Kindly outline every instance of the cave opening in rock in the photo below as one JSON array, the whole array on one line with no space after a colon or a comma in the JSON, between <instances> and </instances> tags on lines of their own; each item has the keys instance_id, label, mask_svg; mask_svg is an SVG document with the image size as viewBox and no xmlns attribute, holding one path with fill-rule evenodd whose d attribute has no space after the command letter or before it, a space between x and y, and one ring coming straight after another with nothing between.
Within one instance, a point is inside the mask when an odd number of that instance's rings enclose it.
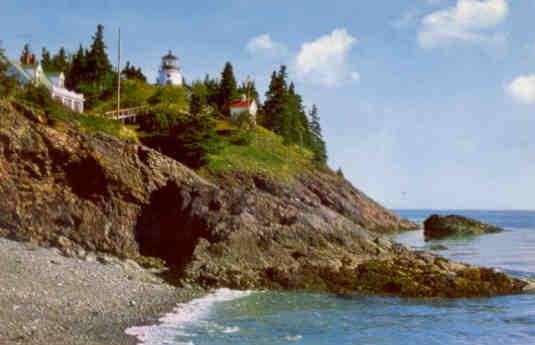
<instances>
[{"instance_id":1,"label":"cave opening in rock","mask_svg":"<svg viewBox=\"0 0 535 345\"><path fill-rule=\"evenodd\" d=\"M152 193L149 204L144 207L139 215L136 227L136 235L140 248L140 253L145 256L157 257L165 260L172 269L181 271L191 259L196 245L199 239L206 236L206 225L204 219L194 212L192 207L195 197L192 192L181 188L174 183L168 183L166 186Z\"/></svg>"},{"instance_id":2,"label":"cave opening in rock","mask_svg":"<svg viewBox=\"0 0 535 345\"><path fill-rule=\"evenodd\" d=\"M106 187L108 185L105 172L99 162L93 157L89 156L76 161L70 162L64 167L65 175L66 179L74 194L85 199L95 199L100 196L109 196Z\"/></svg>"}]
</instances>

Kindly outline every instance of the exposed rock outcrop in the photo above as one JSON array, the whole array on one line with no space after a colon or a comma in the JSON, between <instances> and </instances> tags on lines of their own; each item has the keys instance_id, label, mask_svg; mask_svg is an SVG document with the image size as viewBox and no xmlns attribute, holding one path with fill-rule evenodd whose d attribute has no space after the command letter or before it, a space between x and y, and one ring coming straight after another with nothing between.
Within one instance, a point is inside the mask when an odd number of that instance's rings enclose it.
<instances>
[{"instance_id":1,"label":"exposed rock outcrop","mask_svg":"<svg viewBox=\"0 0 535 345\"><path fill-rule=\"evenodd\" d=\"M15 111L11 105L0 102L0 235L58 247L72 254L99 251L129 258L145 255L161 257L178 270L182 281L210 287L257 288L306 288L322 291L383 293L408 296L466 296L519 293L525 283L496 272L452 263L442 258L423 259L427 254L416 253L382 238L380 233L415 228L414 224L391 213L357 190L346 180L327 170L309 170L292 181L282 182L260 175L223 174L207 181L185 166L146 147L127 143L105 136L93 136L66 125L61 128L50 128L43 120ZM465 272L480 272L465 279ZM414 262L421 262L419 271L412 266ZM383 282L377 277L391 277Z\"/></svg>"},{"instance_id":2,"label":"exposed rock outcrop","mask_svg":"<svg viewBox=\"0 0 535 345\"><path fill-rule=\"evenodd\" d=\"M438 239L451 236L467 236L480 235L490 233L497 233L503 231L503 229L496 226L480 222L476 220L461 216L455 215L442 216L438 215L433 215L424 221L424 235L426 239Z\"/></svg>"}]
</instances>

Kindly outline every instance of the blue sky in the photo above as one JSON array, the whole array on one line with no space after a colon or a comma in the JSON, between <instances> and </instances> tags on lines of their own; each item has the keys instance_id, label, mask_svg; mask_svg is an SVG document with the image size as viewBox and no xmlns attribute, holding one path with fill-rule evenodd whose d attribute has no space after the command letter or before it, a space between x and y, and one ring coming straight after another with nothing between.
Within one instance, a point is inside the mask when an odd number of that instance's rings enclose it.
<instances>
[{"instance_id":1,"label":"blue sky","mask_svg":"<svg viewBox=\"0 0 535 345\"><path fill-rule=\"evenodd\" d=\"M388 0L365 1L345 0L321 1L306 0L278 1L122 1L21 1L1 0L0 5L0 39L11 57L17 56L24 42L29 41L37 53L44 45L54 51L62 45L73 51L79 43L88 44L97 24L104 23L110 52L115 52L114 31L121 25L124 58L141 67L153 82L162 55L170 48L179 56L187 80L201 78L205 73L218 74L226 60L231 60L240 79L250 74L257 82L263 94L269 73L281 63L288 64L290 74L308 105L318 104L333 169L341 166L345 174L355 185L379 201L392 208L532 209L535 192L535 48L535 2L528 0Z\"/></svg>"}]
</instances>

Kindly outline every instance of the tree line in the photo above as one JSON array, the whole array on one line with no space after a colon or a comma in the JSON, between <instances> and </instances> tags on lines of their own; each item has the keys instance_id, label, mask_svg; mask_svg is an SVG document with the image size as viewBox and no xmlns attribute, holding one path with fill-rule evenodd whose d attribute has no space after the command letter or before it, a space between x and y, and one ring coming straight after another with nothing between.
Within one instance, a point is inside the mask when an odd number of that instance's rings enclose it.
<instances>
[{"instance_id":1,"label":"tree line","mask_svg":"<svg viewBox=\"0 0 535 345\"><path fill-rule=\"evenodd\" d=\"M291 81L288 86L287 67L282 65L279 70L272 73L271 80L265 95L265 103L259 107L258 123L281 136L286 144L296 144L310 150L314 153L315 160L323 164L327 162L326 144L323 137L317 105L313 105L307 113L301 96L296 90L296 85ZM259 103L259 94L253 81L247 80L238 85L234 73L232 63L226 62L219 79L208 76L191 84L191 112L197 112L205 106L215 107L224 118L228 118L230 115L229 104L243 95Z\"/></svg>"},{"instance_id":2,"label":"tree line","mask_svg":"<svg viewBox=\"0 0 535 345\"><path fill-rule=\"evenodd\" d=\"M81 43L76 53L69 53L63 46L53 55L46 47L42 47L40 60L37 60L36 55L32 52L29 44L25 44L23 48L19 59L21 64L26 65L34 65L40 62L45 72L50 73L64 73L66 86L70 89L83 93L86 99L86 108L90 109L95 106L98 102L110 98L114 93L117 80L117 73L114 69L107 53L107 47L104 40L104 25L98 25L95 33L91 39L91 43L89 47L84 47ZM146 77L142 73L141 69L134 66L129 61L121 72L121 77L125 79L133 79L146 81Z\"/></svg>"},{"instance_id":3,"label":"tree line","mask_svg":"<svg viewBox=\"0 0 535 345\"><path fill-rule=\"evenodd\" d=\"M227 61L219 77L214 78L208 75L203 79L185 85L184 90L167 91L167 93L179 92L188 105L190 115L209 114L226 118L230 117L230 104L244 95L249 99L256 101L259 105L258 123L281 136L286 144L295 144L308 149L313 152L315 160L324 165L327 160L326 146L322 133L318 109L314 104L307 112L302 97L297 91L294 83L288 81L287 66L281 66L278 71L273 71L265 97L264 105L260 104L259 94L253 81L248 80L238 83L231 63ZM98 25L89 47L85 47L81 44L76 52L72 54L62 47L53 56L47 48L42 48L40 61L45 72L64 72L66 77L66 87L83 93L86 99L86 109L91 109L101 102L112 99L115 93L115 87L118 77L110 61L104 38L104 26ZM134 66L128 62L121 72L121 78L132 80L145 84L147 80L141 69ZM36 64L37 60L28 43L23 47L19 62L25 64ZM170 117L160 116L161 119ZM167 107L168 114L171 108Z\"/></svg>"}]
</instances>

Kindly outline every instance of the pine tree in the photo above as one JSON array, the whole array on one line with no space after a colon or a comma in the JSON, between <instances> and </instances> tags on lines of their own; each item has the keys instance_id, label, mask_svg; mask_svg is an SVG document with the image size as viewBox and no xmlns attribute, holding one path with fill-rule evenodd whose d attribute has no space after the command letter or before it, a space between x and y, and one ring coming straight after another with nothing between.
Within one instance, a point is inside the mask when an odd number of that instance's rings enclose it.
<instances>
[{"instance_id":1,"label":"pine tree","mask_svg":"<svg viewBox=\"0 0 535 345\"><path fill-rule=\"evenodd\" d=\"M106 52L107 47L104 42L104 26L100 24L97 27L97 31L92 38L92 43L87 55L87 67L89 82L97 86L101 91L103 87L103 82L110 79L110 75L113 71L109 58Z\"/></svg>"},{"instance_id":2,"label":"pine tree","mask_svg":"<svg viewBox=\"0 0 535 345\"><path fill-rule=\"evenodd\" d=\"M70 68L69 58L68 57L65 48L61 47L56 54L52 57L50 69L51 70L55 72L62 72L67 73Z\"/></svg>"},{"instance_id":3,"label":"pine tree","mask_svg":"<svg viewBox=\"0 0 535 345\"><path fill-rule=\"evenodd\" d=\"M192 115L196 115L200 113L203 107L203 102L201 96L197 94L193 93L191 96L190 103L190 112Z\"/></svg>"},{"instance_id":4,"label":"pine tree","mask_svg":"<svg viewBox=\"0 0 535 345\"><path fill-rule=\"evenodd\" d=\"M259 94L256 88L254 81L249 81L251 82L243 82L237 91L239 95L246 95L249 99L253 100L258 101L259 97Z\"/></svg>"},{"instance_id":5,"label":"pine tree","mask_svg":"<svg viewBox=\"0 0 535 345\"><path fill-rule=\"evenodd\" d=\"M46 71L50 71L52 68L52 61L50 53L45 47L42 48L41 57L41 64L44 70Z\"/></svg>"},{"instance_id":6,"label":"pine tree","mask_svg":"<svg viewBox=\"0 0 535 345\"><path fill-rule=\"evenodd\" d=\"M208 107L204 107L200 112L183 117L170 129L170 135L173 141L169 148L175 151L170 155L193 168L197 168L207 163L208 155L218 152L220 148L220 140L217 134L215 118Z\"/></svg>"},{"instance_id":7,"label":"pine tree","mask_svg":"<svg viewBox=\"0 0 535 345\"><path fill-rule=\"evenodd\" d=\"M0 96L4 96L12 92L17 84L17 80L14 78L6 74L9 67L9 62L5 54L0 41Z\"/></svg>"},{"instance_id":8,"label":"pine tree","mask_svg":"<svg viewBox=\"0 0 535 345\"><path fill-rule=\"evenodd\" d=\"M209 75L206 75L204 80L203 83L205 87L206 91L206 102L207 104L212 106L217 109L218 103L218 96L219 84L217 80L212 78L211 79Z\"/></svg>"},{"instance_id":9,"label":"pine tree","mask_svg":"<svg viewBox=\"0 0 535 345\"><path fill-rule=\"evenodd\" d=\"M226 116L230 116L229 105L232 101L237 95L237 85L233 70L232 64L229 62L227 62L221 74L221 81L219 85L218 94L218 106L221 113Z\"/></svg>"},{"instance_id":10,"label":"pine tree","mask_svg":"<svg viewBox=\"0 0 535 345\"><path fill-rule=\"evenodd\" d=\"M35 65L36 63L36 56L31 51L29 43L26 43L23 48L20 58L20 60L21 64L26 65Z\"/></svg>"},{"instance_id":11,"label":"pine tree","mask_svg":"<svg viewBox=\"0 0 535 345\"><path fill-rule=\"evenodd\" d=\"M310 118L310 130L312 137L312 141L311 150L313 151L315 160L322 164L326 164L327 160L326 144L323 138L317 106L313 105L311 110L309 114Z\"/></svg>"},{"instance_id":12,"label":"pine tree","mask_svg":"<svg viewBox=\"0 0 535 345\"><path fill-rule=\"evenodd\" d=\"M8 60L5 54L4 50L0 44L0 75L2 75L7 71L8 67Z\"/></svg>"},{"instance_id":13,"label":"pine tree","mask_svg":"<svg viewBox=\"0 0 535 345\"><path fill-rule=\"evenodd\" d=\"M287 118L284 122L287 127L287 135L286 142L295 143L303 147L310 147L310 138L309 125L302 101L302 97L296 92L294 83L291 83L288 90L288 111Z\"/></svg>"},{"instance_id":14,"label":"pine tree","mask_svg":"<svg viewBox=\"0 0 535 345\"><path fill-rule=\"evenodd\" d=\"M126 65L122 71L121 74L122 78L124 78L128 80L137 80L141 81L146 82L146 78L144 74L142 73L141 68L136 68L135 66L131 65L129 61L127 61Z\"/></svg>"},{"instance_id":15,"label":"pine tree","mask_svg":"<svg viewBox=\"0 0 535 345\"><path fill-rule=\"evenodd\" d=\"M287 138L288 125L287 121L288 111L288 89L286 79L287 77L286 66L280 66L279 72L273 72L268 90L266 93L266 100L263 108L264 114L263 125L267 128L282 136L283 138Z\"/></svg>"},{"instance_id":16,"label":"pine tree","mask_svg":"<svg viewBox=\"0 0 535 345\"><path fill-rule=\"evenodd\" d=\"M86 58L87 54L82 45L80 45L77 53L73 55L72 62L66 78L66 83L67 87L75 90L80 91L80 85L86 80L88 76L87 69L87 62Z\"/></svg>"}]
</instances>

